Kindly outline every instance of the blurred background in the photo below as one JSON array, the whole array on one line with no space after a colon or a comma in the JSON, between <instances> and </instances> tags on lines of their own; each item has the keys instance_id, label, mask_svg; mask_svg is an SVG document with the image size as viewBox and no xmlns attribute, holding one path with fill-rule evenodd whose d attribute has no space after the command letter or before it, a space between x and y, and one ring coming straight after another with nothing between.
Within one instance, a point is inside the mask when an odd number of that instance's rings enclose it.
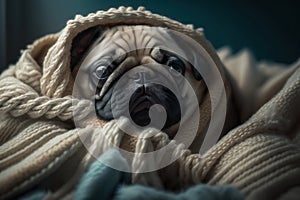
<instances>
[{"instance_id":1,"label":"blurred background","mask_svg":"<svg viewBox=\"0 0 300 200\"><path fill-rule=\"evenodd\" d=\"M161 1L133 0L117 0L113 1L109 0L0 0L0 72L9 65L16 62L20 55L20 50L24 49L36 39L46 34L60 31L65 25L67 20L74 18L75 14L87 15L88 13L120 6L131 6L136 9L140 4L153 12L166 16L184 23L194 24L197 27L203 27L207 38L211 41L215 48L219 48L226 45L232 48L234 53L243 48L249 48L258 60L268 60L288 64L298 59L300 54L300 29L299 25L300 15L300 1L295 0L275 1L256 1L252 0L244 1L237 1L229 0L225 1L211 0L207 1L195 0L165 0Z\"/></svg>"}]
</instances>

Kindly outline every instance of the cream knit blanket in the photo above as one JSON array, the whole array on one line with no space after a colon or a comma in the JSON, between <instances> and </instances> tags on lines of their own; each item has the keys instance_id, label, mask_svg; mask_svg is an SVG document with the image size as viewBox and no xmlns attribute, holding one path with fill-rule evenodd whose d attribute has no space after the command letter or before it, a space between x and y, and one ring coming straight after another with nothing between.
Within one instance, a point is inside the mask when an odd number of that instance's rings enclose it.
<instances>
[{"instance_id":1,"label":"cream knit blanket","mask_svg":"<svg viewBox=\"0 0 300 200\"><path fill-rule=\"evenodd\" d=\"M90 102L74 99L70 96L72 87L72 80L69 67L71 42L76 35L86 29L95 25L140 24L166 27L184 33L204 45L216 62L220 62L217 56L210 47L205 46L202 29L194 30L191 25L186 25L152 13L142 8L136 9L121 7L117 9L112 9L91 14L85 17L79 16L68 22L61 33L46 36L36 41L24 51L18 62L1 74L0 81L0 182L0 199L11 198L37 185L47 187L51 192L48 198L61 198L71 193L75 184L84 170L93 160L78 137L84 135L89 135L96 140L96 130L87 125L76 129L73 120L73 114L84 120L92 107ZM290 76L278 93L243 124L230 131L224 138L203 155L193 154L182 146L178 144L175 154L182 155L175 163L157 172L142 174L133 174L133 182L153 186L159 188L180 189L197 183L218 184L232 184L241 190L248 199L274 199L279 197L285 199L299 191L300 183L300 102L300 70L299 64L293 68ZM101 138L102 145L97 150L102 152L110 148L107 144L109 141L117 145L121 145L127 137L116 128L115 120L103 125L107 135ZM134 152L145 152L151 149L157 149L170 142L165 133L158 132L152 139L137 138ZM222 51L220 55L225 65L245 61L245 59L229 57ZM133 165L140 167L144 165L136 157L133 161Z\"/></svg>"}]
</instances>

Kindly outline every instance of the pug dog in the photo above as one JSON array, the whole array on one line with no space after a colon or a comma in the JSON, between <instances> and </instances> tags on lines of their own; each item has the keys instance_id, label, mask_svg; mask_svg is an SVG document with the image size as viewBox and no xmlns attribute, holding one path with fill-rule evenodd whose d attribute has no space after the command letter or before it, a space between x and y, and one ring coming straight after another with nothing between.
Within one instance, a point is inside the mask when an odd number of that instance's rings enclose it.
<instances>
[{"instance_id":1,"label":"pug dog","mask_svg":"<svg viewBox=\"0 0 300 200\"><path fill-rule=\"evenodd\" d=\"M197 151L202 142L211 117L211 101L207 86L198 70L186 59L176 53L172 48L180 48L180 46L173 45L177 42L167 28L139 25L131 26L122 25L110 27L93 27L81 33L74 39L71 52L71 63L72 73L75 78L79 72L82 78L76 83L83 97L87 98L94 97L96 113L99 119L109 121L124 115L128 111L131 119L136 124L141 127L149 125L151 120L149 114L150 110L153 105L159 105L163 107L165 111L166 118L162 127L158 127L154 124L154 128L158 128L167 133L171 140L177 133L180 123L190 122L196 109L200 110L201 116L198 122L196 138L190 147L191 151ZM222 135L238 123L235 111L231 101L229 101L227 116ZM158 82L162 80L169 85L173 85L178 94ZM197 101L192 101L192 97L191 93L187 92L189 86L195 94ZM126 94L130 94L129 101L124 101ZM156 113L162 113L159 106ZM118 85L122 78L123 83Z\"/></svg>"}]
</instances>

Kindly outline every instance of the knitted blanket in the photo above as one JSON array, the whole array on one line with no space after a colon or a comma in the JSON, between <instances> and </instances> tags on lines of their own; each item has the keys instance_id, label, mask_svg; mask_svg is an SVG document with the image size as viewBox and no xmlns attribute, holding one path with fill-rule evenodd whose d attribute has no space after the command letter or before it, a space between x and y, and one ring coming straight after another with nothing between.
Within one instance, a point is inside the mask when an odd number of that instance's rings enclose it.
<instances>
[{"instance_id":1,"label":"knitted blanket","mask_svg":"<svg viewBox=\"0 0 300 200\"><path fill-rule=\"evenodd\" d=\"M156 199L173 200L182 200L186 199L193 200L201 199L212 200L240 200L244 198L237 189L232 186L225 185L213 186L202 184L198 184L180 193L175 193L168 191L155 190L155 188L139 185L130 185L130 177L128 173L113 169L102 163L105 162L117 162L125 168L129 168L127 161L122 156L117 150L109 150L99 157L100 162L95 161L87 169L80 179L78 184L75 188L74 192L63 198L65 199L86 200L96 199L107 200L141 200L139 199L148 200ZM53 194L47 192L42 189L35 189L23 195L20 199L24 200L45 199L55 198Z\"/></svg>"},{"instance_id":2,"label":"knitted blanket","mask_svg":"<svg viewBox=\"0 0 300 200\"><path fill-rule=\"evenodd\" d=\"M154 134L152 138L137 137L133 142L119 129L116 120L107 123L99 120L89 118L90 111L94 109L90 101L75 99L71 96L73 82L70 70L70 51L73 38L79 33L95 25L139 24L166 27L180 32L194 39L206 49L217 65L222 65L216 53L205 40L202 29L195 30L191 25L185 25L167 18L152 13L141 7L136 10L131 8L119 7L121 8L102 11L83 17L78 15L67 23L66 27L59 33L46 36L36 41L25 50L17 63L2 73L0 79L0 186L0 199L13 198L33 188L40 187L49 189L53 199L59 199L69 195L85 170L95 159L88 153L82 141L82 137L91 142L97 141L97 146L92 148L100 155L114 145L132 149L136 154L132 161L133 168L139 169L144 167L145 163L141 162L140 154L159 149L170 143L174 144L174 154L179 155L179 159L170 165L160 170L146 173L132 173L132 182L155 187L160 189L179 190L201 182L212 185L227 184L235 185L248 199L274 199L279 197L286 198L299 192L300 182L300 128L299 124L300 110L300 75L299 62L285 74L285 79L273 79L256 94L267 92L270 84L281 83L277 90L272 92L273 97L269 101L259 108L255 114L248 116L245 110L245 122L231 131L203 155L193 154L185 147L170 140L163 132L151 129L143 134ZM225 51L219 51L220 56L225 65L237 65L248 61L242 55L250 55L246 52L237 57L228 56ZM275 76L272 71L264 65L255 69L264 69L265 77ZM86 122L79 127L75 126L73 115ZM248 75L246 70L251 70L251 65L239 69ZM102 132L89 124L103 127ZM245 86L244 78L236 86ZM161 158L155 158L151 160L156 164ZM228 71L234 74L235 70L228 67ZM245 93L242 98L250 98Z\"/></svg>"}]
</instances>

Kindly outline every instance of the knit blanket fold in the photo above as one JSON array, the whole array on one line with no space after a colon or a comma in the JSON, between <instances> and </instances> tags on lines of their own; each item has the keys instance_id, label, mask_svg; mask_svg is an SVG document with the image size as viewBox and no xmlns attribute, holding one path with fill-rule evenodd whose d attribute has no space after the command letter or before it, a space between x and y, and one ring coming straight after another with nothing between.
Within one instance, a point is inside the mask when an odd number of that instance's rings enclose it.
<instances>
[{"instance_id":1,"label":"knit blanket fold","mask_svg":"<svg viewBox=\"0 0 300 200\"><path fill-rule=\"evenodd\" d=\"M35 187L42 187L55 194L58 199L71 193L86 169L94 160L82 142L82 138L92 141L99 141L94 149L99 155L111 148L111 144L118 146L125 146L129 144L124 133L118 129L116 121L106 122L100 121L94 122L104 129L105 134L89 124L93 119L89 119L89 112L94 109L91 102L85 100L75 99L71 96L73 82L69 67L72 39L79 33L95 25L141 24L166 27L186 34L205 46L217 65L222 65L216 53L205 40L202 29L195 30L191 25L185 25L167 18L154 14L142 8L136 9L121 7L117 9L112 9L91 14L85 17L79 16L68 22L65 28L59 33L46 36L36 41L23 51L19 61L1 74L0 81L0 199L11 199ZM288 200L289 195L294 195L300 193L297 189L300 185L300 102L300 62L293 65L288 78L269 101L260 108L242 124L232 130L207 152L203 155L193 154L183 145L175 144L174 153L181 156L173 164L160 170L147 173L132 174L132 182L154 187L159 189L178 190L202 183L213 185L220 185L231 184L237 188L249 199L275 199L281 197ZM165 145L173 142L162 131L156 131L152 138L146 139L142 137L137 138L135 142L136 146L132 147L135 152L140 153L158 149ZM76 127L73 119L74 114L88 123L80 127ZM138 155L132 161L133 166L142 168L144 163L140 161ZM229 63L228 58L220 57L225 65ZM159 162L158 158L153 158L153 162Z\"/></svg>"}]
</instances>

